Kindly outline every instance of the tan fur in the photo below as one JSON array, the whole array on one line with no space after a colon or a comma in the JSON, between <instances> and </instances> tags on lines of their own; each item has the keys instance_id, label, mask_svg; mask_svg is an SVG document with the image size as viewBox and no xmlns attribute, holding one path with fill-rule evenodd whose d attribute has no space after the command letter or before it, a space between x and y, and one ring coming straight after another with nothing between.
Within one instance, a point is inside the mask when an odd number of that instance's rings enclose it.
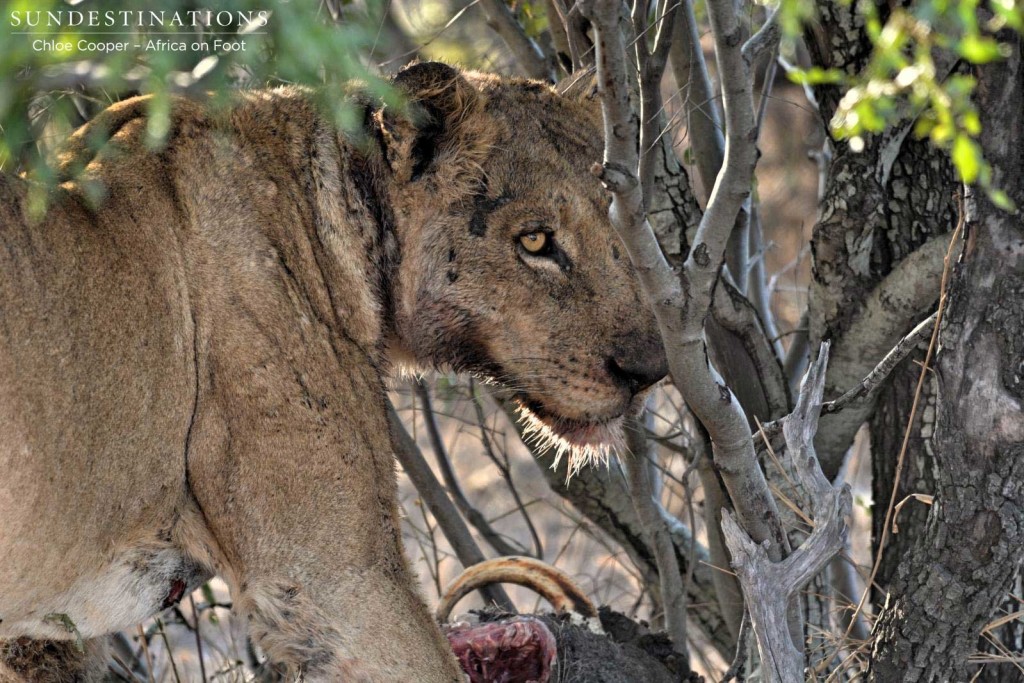
<instances>
[{"instance_id":1,"label":"tan fur","mask_svg":"<svg viewBox=\"0 0 1024 683\"><path fill-rule=\"evenodd\" d=\"M168 144L156 152L146 147L146 99L118 103L74 135L60 161L67 177L41 222L29 220L25 180L0 179L0 549L0 680L92 680L78 670L102 659L94 642L76 662L65 645L77 634L88 640L132 625L215 573L225 578L258 643L273 661L308 680L456 682L462 675L414 587L401 549L392 454L383 381L395 363L453 367L503 380L547 419L577 426L606 423L635 408L637 392L664 372L652 315L641 304L636 279L605 218L606 198L586 169L600 154L599 114L592 103L559 97L545 85L456 72L441 64L408 68L395 81L413 101L409 113L358 104L366 111L363 131L345 136L330 128L302 89L246 93L226 112L183 99L174 103ZM564 259L525 259L515 246L524 226L544 226L559 243ZM624 380L617 368L640 363L651 381ZM109 135L111 143L94 155L88 142ZM98 186L104 199L96 206L86 197Z\"/></svg>"}]
</instances>

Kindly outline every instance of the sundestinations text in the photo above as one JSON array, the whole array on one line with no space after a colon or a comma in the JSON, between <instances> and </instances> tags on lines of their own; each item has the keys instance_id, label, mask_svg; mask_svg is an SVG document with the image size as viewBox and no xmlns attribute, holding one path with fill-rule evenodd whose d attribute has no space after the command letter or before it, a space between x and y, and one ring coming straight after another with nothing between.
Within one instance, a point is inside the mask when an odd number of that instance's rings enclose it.
<instances>
[{"instance_id":1,"label":"sundestinations text","mask_svg":"<svg viewBox=\"0 0 1024 683\"><path fill-rule=\"evenodd\" d=\"M10 12L9 19L11 26L16 28L105 27L143 28L166 27L215 27L226 28L235 26L262 27L267 26L270 10L242 11L185 10L180 11L150 10L59 10L53 11L27 10Z\"/></svg>"}]
</instances>

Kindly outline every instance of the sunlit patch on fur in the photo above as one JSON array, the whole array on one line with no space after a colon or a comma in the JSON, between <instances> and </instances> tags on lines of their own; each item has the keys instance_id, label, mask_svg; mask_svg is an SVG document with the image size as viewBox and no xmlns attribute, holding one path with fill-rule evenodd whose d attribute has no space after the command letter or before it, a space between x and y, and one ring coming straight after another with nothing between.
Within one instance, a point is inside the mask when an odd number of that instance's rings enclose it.
<instances>
[{"instance_id":1,"label":"sunlit patch on fur","mask_svg":"<svg viewBox=\"0 0 1024 683\"><path fill-rule=\"evenodd\" d=\"M611 455L624 447L622 416L603 421L587 422L539 415L519 400L519 420L523 425L523 438L525 443L539 451L554 450L552 469L556 469L563 457L567 457L567 478L570 479L583 468L595 465L608 466Z\"/></svg>"}]
</instances>

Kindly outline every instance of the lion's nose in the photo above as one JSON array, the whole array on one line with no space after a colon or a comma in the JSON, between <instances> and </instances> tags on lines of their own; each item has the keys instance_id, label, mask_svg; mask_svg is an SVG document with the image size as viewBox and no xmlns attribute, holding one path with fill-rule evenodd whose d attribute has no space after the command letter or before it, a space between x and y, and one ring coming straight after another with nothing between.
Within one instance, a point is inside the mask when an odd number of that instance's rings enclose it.
<instances>
[{"instance_id":1,"label":"lion's nose","mask_svg":"<svg viewBox=\"0 0 1024 683\"><path fill-rule=\"evenodd\" d=\"M645 344L646 348L638 354L635 348L629 352L623 351L614 353L607 361L608 371L617 383L629 389L631 393L635 394L651 386L663 378L668 372L667 360L659 340L649 344Z\"/></svg>"}]
</instances>

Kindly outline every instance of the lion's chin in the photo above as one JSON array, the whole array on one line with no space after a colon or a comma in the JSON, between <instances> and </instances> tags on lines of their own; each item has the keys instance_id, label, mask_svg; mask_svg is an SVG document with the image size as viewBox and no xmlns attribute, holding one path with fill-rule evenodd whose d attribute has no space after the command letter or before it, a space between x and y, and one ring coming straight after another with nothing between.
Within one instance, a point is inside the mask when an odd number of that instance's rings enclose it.
<instances>
[{"instance_id":1,"label":"lion's chin","mask_svg":"<svg viewBox=\"0 0 1024 683\"><path fill-rule=\"evenodd\" d=\"M523 440L538 451L553 450L555 458L551 468L556 469L564 455L566 459L569 479L583 468L597 464L608 466L610 455L624 445L624 416L619 416L601 420L589 421L570 419L544 412L520 400L519 405L520 420L523 425Z\"/></svg>"}]
</instances>

